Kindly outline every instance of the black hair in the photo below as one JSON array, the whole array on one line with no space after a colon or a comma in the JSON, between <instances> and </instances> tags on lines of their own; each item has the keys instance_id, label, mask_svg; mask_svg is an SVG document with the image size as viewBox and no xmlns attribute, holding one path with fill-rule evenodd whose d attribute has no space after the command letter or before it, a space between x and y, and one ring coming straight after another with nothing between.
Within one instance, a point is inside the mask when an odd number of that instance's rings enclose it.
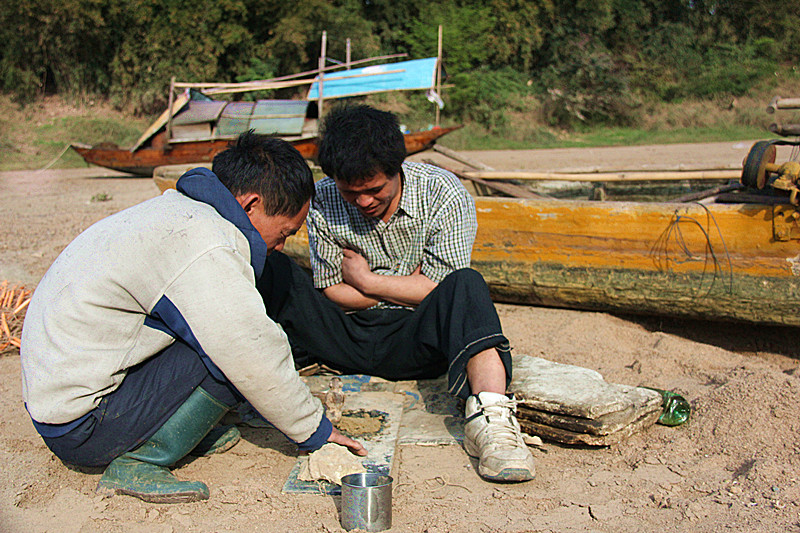
<instances>
[{"instance_id":1,"label":"black hair","mask_svg":"<svg viewBox=\"0 0 800 533\"><path fill-rule=\"evenodd\" d=\"M259 135L252 130L242 134L227 148L214 157L211 169L234 196L250 193L257 193L262 197L267 215L293 216L300 212L306 202L313 198L315 189L311 170L301 154L290 144L282 139Z\"/></svg>"},{"instance_id":2,"label":"black hair","mask_svg":"<svg viewBox=\"0 0 800 533\"><path fill-rule=\"evenodd\" d=\"M321 139L319 145L318 161L324 173L333 178L350 184L368 179L382 171L389 179L400 173L402 164L406 156L405 142L396 117L391 113L378 110L363 104L341 105L335 108L325 117L321 130Z\"/></svg>"}]
</instances>

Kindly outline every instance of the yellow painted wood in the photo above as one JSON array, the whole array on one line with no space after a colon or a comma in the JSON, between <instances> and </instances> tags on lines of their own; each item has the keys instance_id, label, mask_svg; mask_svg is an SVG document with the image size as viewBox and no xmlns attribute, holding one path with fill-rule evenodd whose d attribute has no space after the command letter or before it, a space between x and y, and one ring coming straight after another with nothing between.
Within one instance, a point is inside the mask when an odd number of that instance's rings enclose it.
<instances>
[{"instance_id":1,"label":"yellow painted wood","mask_svg":"<svg viewBox=\"0 0 800 533\"><path fill-rule=\"evenodd\" d=\"M797 208L789 205L710 204L569 201L492 198L476 198L478 228L471 265L485 277L495 301L523 304L601 310L638 314L670 315L706 319L800 326L800 263L800 227ZM306 268L310 268L306 225L285 244L284 252ZM153 176L161 191L174 185L174 173L157 174Z\"/></svg>"},{"instance_id":2,"label":"yellow painted wood","mask_svg":"<svg viewBox=\"0 0 800 533\"><path fill-rule=\"evenodd\" d=\"M800 326L800 315L792 311L800 306L800 243L796 240L780 242L773 238L773 213L788 209L762 205L716 205L535 200L478 198L476 202L479 228L473 250L472 266L485 277L495 300L504 302L698 318ZM285 252L309 268L306 227L286 243Z\"/></svg>"},{"instance_id":3,"label":"yellow painted wood","mask_svg":"<svg viewBox=\"0 0 800 533\"><path fill-rule=\"evenodd\" d=\"M478 198L476 204L479 225L472 260L484 263L550 264L573 268L599 268L650 271L705 272L713 254L726 270L725 262L732 262L738 274L775 277L792 276L790 260L800 255L800 243L775 241L772 234L772 206L739 204L702 206L698 204L685 204L531 200ZM307 248L305 225L291 241L298 249Z\"/></svg>"},{"instance_id":4,"label":"yellow painted wood","mask_svg":"<svg viewBox=\"0 0 800 533\"><path fill-rule=\"evenodd\" d=\"M738 273L756 276L791 276L789 259L797 256L800 250L797 242L776 242L773 237L772 224L773 207L764 205L718 204L707 206L684 204L491 199L483 198L477 201L479 228L472 260L492 262L552 263L569 267L592 267L633 269L649 271L703 272L706 262L715 256L719 262L734 261Z\"/></svg>"}]
</instances>

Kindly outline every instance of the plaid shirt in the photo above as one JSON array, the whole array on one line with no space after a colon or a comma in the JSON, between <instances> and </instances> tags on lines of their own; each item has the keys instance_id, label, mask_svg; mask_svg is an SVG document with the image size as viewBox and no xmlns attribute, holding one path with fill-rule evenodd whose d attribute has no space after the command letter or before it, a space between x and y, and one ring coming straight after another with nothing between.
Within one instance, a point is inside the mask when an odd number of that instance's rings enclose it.
<instances>
[{"instance_id":1,"label":"plaid shirt","mask_svg":"<svg viewBox=\"0 0 800 533\"><path fill-rule=\"evenodd\" d=\"M471 253L477 229L476 213L473 199L454 175L435 166L405 161L402 166L403 176L402 195L397 209L387 222L362 216L356 208L343 200L332 178L327 177L317 183L316 194L307 222L314 283L317 288L325 288L342 282L341 262L344 248L352 249L365 257L372 271L383 275L408 276L421 264L421 273L438 284L452 271L470 266ZM398 307L385 301L375 307Z\"/></svg>"}]
</instances>

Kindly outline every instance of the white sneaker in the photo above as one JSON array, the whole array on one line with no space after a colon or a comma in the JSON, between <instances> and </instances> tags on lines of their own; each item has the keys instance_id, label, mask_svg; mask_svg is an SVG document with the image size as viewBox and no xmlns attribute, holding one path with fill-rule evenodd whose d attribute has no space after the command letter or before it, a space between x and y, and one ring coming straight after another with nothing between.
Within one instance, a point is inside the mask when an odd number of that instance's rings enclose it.
<instances>
[{"instance_id":1,"label":"white sneaker","mask_svg":"<svg viewBox=\"0 0 800 533\"><path fill-rule=\"evenodd\" d=\"M535 472L534 460L522 437L520 427L515 415L517 402L502 394L487 392L481 392L468 398L466 404L465 438L464 445L466 453L479 459L478 473L484 478L496 481L526 481L534 478Z\"/></svg>"}]
</instances>

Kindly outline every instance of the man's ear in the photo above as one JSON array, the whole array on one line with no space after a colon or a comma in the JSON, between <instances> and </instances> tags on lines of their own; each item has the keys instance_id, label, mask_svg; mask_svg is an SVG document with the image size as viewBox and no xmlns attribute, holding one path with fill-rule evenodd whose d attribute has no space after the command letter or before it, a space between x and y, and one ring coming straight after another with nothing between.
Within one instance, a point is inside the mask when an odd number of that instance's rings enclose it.
<instances>
[{"instance_id":1,"label":"man's ear","mask_svg":"<svg viewBox=\"0 0 800 533\"><path fill-rule=\"evenodd\" d=\"M249 215L251 211L255 208L263 208L263 204L261 196L258 193L252 192L237 196L236 199L246 213Z\"/></svg>"}]
</instances>

